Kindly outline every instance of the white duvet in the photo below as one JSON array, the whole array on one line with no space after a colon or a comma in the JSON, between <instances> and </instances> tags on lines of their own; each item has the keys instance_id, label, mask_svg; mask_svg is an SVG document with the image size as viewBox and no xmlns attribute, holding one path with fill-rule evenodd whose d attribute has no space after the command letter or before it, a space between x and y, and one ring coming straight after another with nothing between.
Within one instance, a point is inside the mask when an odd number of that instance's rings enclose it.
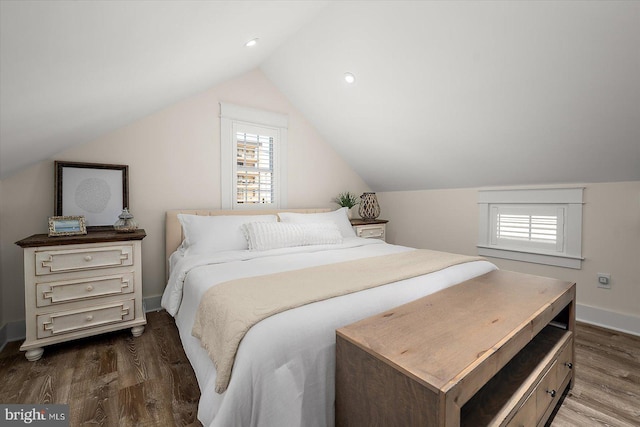
<instances>
[{"instance_id":1,"label":"white duvet","mask_svg":"<svg viewBox=\"0 0 640 427\"><path fill-rule=\"evenodd\" d=\"M200 298L211 286L234 279L405 251L414 249L389 244L373 239L347 238L342 244L278 249L258 252L246 251L221 252L212 256L183 257L177 253L172 257L170 279L162 299L162 306L175 317L185 351L194 369L201 392L197 418L206 426L263 426L267 427L294 426L334 426L334 412L335 329L496 269L495 265L486 261L478 261L457 265L434 273L299 307L267 318L250 329L239 346L228 389L222 394L215 393L215 369L207 353L191 332Z\"/></svg>"}]
</instances>

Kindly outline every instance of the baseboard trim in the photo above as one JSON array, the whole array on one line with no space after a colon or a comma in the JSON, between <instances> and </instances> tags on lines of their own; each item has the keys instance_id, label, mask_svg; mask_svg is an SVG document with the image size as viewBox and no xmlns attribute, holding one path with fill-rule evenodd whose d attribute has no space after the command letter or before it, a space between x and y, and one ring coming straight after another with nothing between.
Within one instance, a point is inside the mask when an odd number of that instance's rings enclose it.
<instances>
[{"instance_id":1,"label":"baseboard trim","mask_svg":"<svg viewBox=\"0 0 640 427\"><path fill-rule=\"evenodd\" d=\"M26 324L24 320L9 322L0 328L0 351L2 351L8 342L24 340L26 336ZM158 311L162 309L161 304L161 296L155 296L151 297L143 298L143 305L145 312Z\"/></svg>"},{"instance_id":2,"label":"baseboard trim","mask_svg":"<svg viewBox=\"0 0 640 427\"><path fill-rule=\"evenodd\" d=\"M24 320L18 320L20 321L9 322L2 328L6 330L2 334L4 340L0 344L2 349L9 342L17 341L25 339L26 324Z\"/></svg>"},{"instance_id":3,"label":"baseboard trim","mask_svg":"<svg viewBox=\"0 0 640 427\"><path fill-rule=\"evenodd\" d=\"M7 337L7 326L5 323L0 329L0 352L3 350L7 343L8 342Z\"/></svg>"},{"instance_id":4,"label":"baseboard trim","mask_svg":"<svg viewBox=\"0 0 640 427\"><path fill-rule=\"evenodd\" d=\"M586 305L576 304L576 320L585 323L637 336L640 336L640 317L628 314L624 314Z\"/></svg>"},{"instance_id":5,"label":"baseboard trim","mask_svg":"<svg viewBox=\"0 0 640 427\"><path fill-rule=\"evenodd\" d=\"M147 312L158 311L162 309L161 304L161 302L162 296L155 296L153 297L148 297L143 299L144 308L145 312Z\"/></svg>"}]
</instances>

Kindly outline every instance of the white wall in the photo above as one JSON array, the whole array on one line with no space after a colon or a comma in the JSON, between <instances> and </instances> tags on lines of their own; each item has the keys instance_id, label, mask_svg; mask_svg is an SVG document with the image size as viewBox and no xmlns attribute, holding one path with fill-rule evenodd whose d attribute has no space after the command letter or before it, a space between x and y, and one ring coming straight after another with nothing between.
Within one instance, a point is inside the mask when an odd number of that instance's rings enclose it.
<instances>
[{"instance_id":1,"label":"white wall","mask_svg":"<svg viewBox=\"0 0 640 427\"><path fill-rule=\"evenodd\" d=\"M164 214L166 210L178 208L220 208L220 139L219 101L289 114L288 149L288 207L338 207L330 201L341 191L349 190L357 193L368 190L367 186L319 135L307 121L259 70L254 70L93 141L55 156L55 160L125 164L129 165L130 209L147 235L143 242L143 293L145 297L160 296L164 288ZM2 290L4 294L4 322L12 322L24 319L24 296L22 264L22 251L14 242L35 233L46 233L47 218L54 214L54 168L52 159L24 170L2 182L0 229L2 249L0 261Z\"/></svg>"},{"instance_id":2,"label":"white wall","mask_svg":"<svg viewBox=\"0 0 640 427\"><path fill-rule=\"evenodd\" d=\"M580 270L549 266L493 258L489 259L503 269L558 278L577 282L578 319L617 329L640 334L640 181L629 182L585 184L583 215L583 255L585 259ZM390 242L405 245L474 255L477 254L478 222L477 188L463 189L393 192L378 193L383 218L390 220L387 235ZM611 273L611 290L606 290L597 287L597 273Z\"/></svg>"},{"instance_id":3,"label":"white wall","mask_svg":"<svg viewBox=\"0 0 640 427\"><path fill-rule=\"evenodd\" d=\"M2 254L4 251L4 247L5 243L2 237L2 229L0 226L0 350L2 347L2 343L6 340L5 333L5 325L3 303L3 298L2 273L3 270L2 265ZM4 203L0 203L0 224L4 215ZM3 185L0 179L0 202L2 199L2 189Z\"/></svg>"}]
</instances>

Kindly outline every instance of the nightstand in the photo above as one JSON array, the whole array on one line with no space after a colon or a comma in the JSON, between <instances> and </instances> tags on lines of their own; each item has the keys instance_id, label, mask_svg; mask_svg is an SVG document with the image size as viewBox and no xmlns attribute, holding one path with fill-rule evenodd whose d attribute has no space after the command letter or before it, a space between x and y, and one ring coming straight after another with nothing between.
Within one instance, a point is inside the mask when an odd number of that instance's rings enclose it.
<instances>
[{"instance_id":1,"label":"nightstand","mask_svg":"<svg viewBox=\"0 0 640 427\"><path fill-rule=\"evenodd\" d=\"M43 355L43 346L130 327L133 336L139 336L143 333L146 320L142 302L141 241L147 235L143 229L127 233L119 233L112 230L90 231L85 235L50 237L46 234L36 234L15 243L24 249L26 339L20 349L31 362L37 360Z\"/></svg>"},{"instance_id":2,"label":"nightstand","mask_svg":"<svg viewBox=\"0 0 640 427\"><path fill-rule=\"evenodd\" d=\"M371 220L355 219L351 219L350 221L357 236L364 238L373 238L380 239L386 242L386 223L388 223L388 220L376 219Z\"/></svg>"}]
</instances>

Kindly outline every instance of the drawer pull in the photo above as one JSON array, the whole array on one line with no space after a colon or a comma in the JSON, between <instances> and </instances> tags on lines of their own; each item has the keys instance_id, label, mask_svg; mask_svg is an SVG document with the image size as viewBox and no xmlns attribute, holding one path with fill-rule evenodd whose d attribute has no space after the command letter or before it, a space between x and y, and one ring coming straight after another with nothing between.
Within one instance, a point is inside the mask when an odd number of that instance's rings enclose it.
<instances>
[{"instance_id":1,"label":"drawer pull","mask_svg":"<svg viewBox=\"0 0 640 427\"><path fill-rule=\"evenodd\" d=\"M87 287L86 285L86 290L87 292L91 292L94 289L92 285L88 285Z\"/></svg>"},{"instance_id":2,"label":"drawer pull","mask_svg":"<svg viewBox=\"0 0 640 427\"><path fill-rule=\"evenodd\" d=\"M555 391L557 390L547 390L547 393L549 393L553 399L555 397L557 392Z\"/></svg>"},{"instance_id":3,"label":"drawer pull","mask_svg":"<svg viewBox=\"0 0 640 427\"><path fill-rule=\"evenodd\" d=\"M92 260L93 259L92 256L88 255L87 254L84 258L85 261L88 262Z\"/></svg>"},{"instance_id":4,"label":"drawer pull","mask_svg":"<svg viewBox=\"0 0 640 427\"><path fill-rule=\"evenodd\" d=\"M93 316L91 315L87 315L85 319L86 322L89 322L93 320ZM555 391L554 392L555 394Z\"/></svg>"},{"instance_id":5,"label":"drawer pull","mask_svg":"<svg viewBox=\"0 0 640 427\"><path fill-rule=\"evenodd\" d=\"M571 362L567 362L563 364L569 369L572 369L573 368L573 364Z\"/></svg>"}]
</instances>

